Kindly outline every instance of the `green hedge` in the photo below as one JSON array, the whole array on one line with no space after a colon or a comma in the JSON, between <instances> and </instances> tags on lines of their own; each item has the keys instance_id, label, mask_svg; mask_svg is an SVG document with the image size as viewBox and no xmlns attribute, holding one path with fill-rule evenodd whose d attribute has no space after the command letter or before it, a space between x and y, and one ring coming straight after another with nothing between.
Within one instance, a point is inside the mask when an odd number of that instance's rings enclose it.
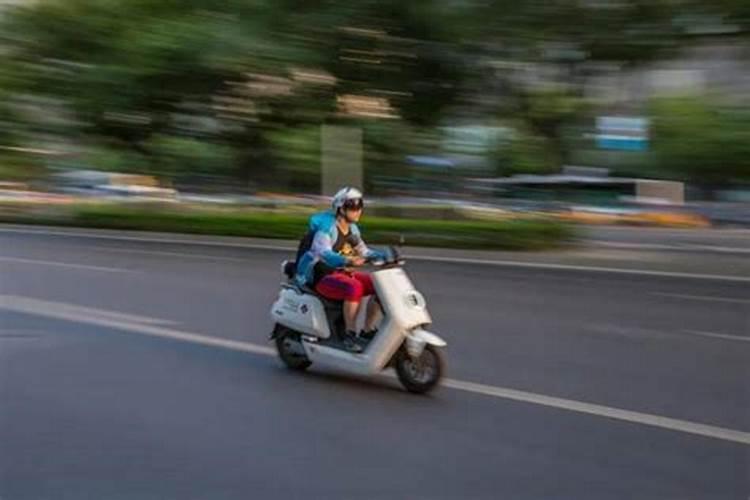
<instances>
[{"instance_id":1,"label":"green hedge","mask_svg":"<svg viewBox=\"0 0 750 500\"><path fill-rule=\"evenodd\" d=\"M308 215L255 210L251 211L225 210L194 210L113 205L85 205L61 208L59 212L1 218L9 222L67 225L81 227L133 230L284 239L298 239L305 232ZM406 245L453 248L525 250L542 249L557 246L572 238L573 231L571 226L550 219L538 218L517 219L501 221L466 221L365 217L360 225L368 242L376 244L397 244L403 235Z\"/></svg>"}]
</instances>

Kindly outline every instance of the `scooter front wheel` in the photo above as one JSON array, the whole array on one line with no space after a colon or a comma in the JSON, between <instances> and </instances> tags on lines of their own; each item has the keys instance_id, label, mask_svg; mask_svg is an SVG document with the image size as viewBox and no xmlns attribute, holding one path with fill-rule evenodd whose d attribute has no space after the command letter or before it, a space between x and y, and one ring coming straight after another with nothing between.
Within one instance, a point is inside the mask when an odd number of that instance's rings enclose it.
<instances>
[{"instance_id":1,"label":"scooter front wheel","mask_svg":"<svg viewBox=\"0 0 750 500\"><path fill-rule=\"evenodd\" d=\"M312 363L304 353L299 334L291 330L285 328L275 335L275 343L279 357L286 366L292 370L303 371L307 369Z\"/></svg>"},{"instance_id":2,"label":"scooter front wheel","mask_svg":"<svg viewBox=\"0 0 750 500\"><path fill-rule=\"evenodd\" d=\"M410 392L420 394L426 393L432 390L438 383L441 379L444 367L444 361L441 352L433 346L428 344L425 347L420 356L416 358L411 357L406 350L402 348L396 355L395 366L398 378L402 385Z\"/></svg>"}]
</instances>

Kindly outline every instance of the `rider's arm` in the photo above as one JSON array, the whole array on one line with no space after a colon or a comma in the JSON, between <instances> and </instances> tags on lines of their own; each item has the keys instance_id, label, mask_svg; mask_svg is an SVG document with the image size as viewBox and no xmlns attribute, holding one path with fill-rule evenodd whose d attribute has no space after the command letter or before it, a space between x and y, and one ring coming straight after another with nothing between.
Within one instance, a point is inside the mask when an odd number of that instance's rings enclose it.
<instances>
[{"instance_id":1,"label":"rider's arm","mask_svg":"<svg viewBox=\"0 0 750 500\"><path fill-rule=\"evenodd\" d=\"M321 230L316 233L312 243L311 250L313 254L317 256L327 265L331 267L344 267L347 263L347 258L333 250L333 235L326 231Z\"/></svg>"},{"instance_id":2,"label":"rider's arm","mask_svg":"<svg viewBox=\"0 0 750 500\"><path fill-rule=\"evenodd\" d=\"M354 225L352 228L357 239L357 243L354 247L355 252L359 255L367 259L371 259L384 258L384 252L369 248L366 244L362 238L358 228Z\"/></svg>"}]
</instances>

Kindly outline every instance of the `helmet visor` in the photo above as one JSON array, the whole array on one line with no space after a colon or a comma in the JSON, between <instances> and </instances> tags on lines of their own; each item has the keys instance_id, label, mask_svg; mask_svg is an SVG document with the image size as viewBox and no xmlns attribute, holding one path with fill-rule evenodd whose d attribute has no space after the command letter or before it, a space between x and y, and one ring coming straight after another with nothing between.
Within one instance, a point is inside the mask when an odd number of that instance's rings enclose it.
<instances>
[{"instance_id":1,"label":"helmet visor","mask_svg":"<svg viewBox=\"0 0 750 500\"><path fill-rule=\"evenodd\" d=\"M364 209L364 203L362 198L358 198L354 199L345 200L343 204L343 209L348 210L355 211Z\"/></svg>"}]
</instances>

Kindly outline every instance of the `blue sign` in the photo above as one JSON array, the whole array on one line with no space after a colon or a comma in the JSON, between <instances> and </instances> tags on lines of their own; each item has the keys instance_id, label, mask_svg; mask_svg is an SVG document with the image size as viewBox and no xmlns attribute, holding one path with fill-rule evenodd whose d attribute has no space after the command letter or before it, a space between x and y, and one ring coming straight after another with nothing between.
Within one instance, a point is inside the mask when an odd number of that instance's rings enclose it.
<instances>
[{"instance_id":1,"label":"blue sign","mask_svg":"<svg viewBox=\"0 0 750 500\"><path fill-rule=\"evenodd\" d=\"M606 116L604 117L599 117L596 124L597 132L595 136L597 148L603 149L629 151L644 151L648 149L648 128L649 124L647 118L635 117L622 117Z\"/></svg>"}]
</instances>

